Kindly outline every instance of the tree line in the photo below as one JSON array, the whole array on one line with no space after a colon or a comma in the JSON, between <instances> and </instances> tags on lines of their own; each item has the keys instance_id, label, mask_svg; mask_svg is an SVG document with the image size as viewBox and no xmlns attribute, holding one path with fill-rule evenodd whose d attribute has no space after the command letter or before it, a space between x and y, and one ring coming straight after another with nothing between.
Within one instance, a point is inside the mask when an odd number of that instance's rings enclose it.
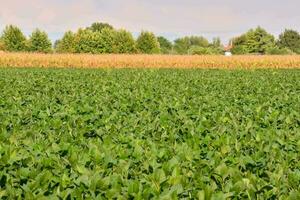
<instances>
[{"instance_id":1,"label":"tree line","mask_svg":"<svg viewBox=\"0 0 300 200\"><path fill-rule=\"evenodd\" d=\"M178 54L183 55L187 54L192 55L215 55L224 53L224 48L221 42L220 38L215 38L210 42L205 37L199 36L187 36L171 41L161 35L157 37L154 33L147 31L142 31L136 40L129 31L122 29L115 29L112 25L105 23L99 23L97 22L86 28L80 28L77 32L67 31L62 38L56 41L52 44L46 32L42 31L38 29L34 30L28 38L23 33L17 26L10 25L5 28L0 37L0 50L12 52L22 52L26 51L31 52L54 53L81 53L104 54L109 54L113 53L120 54L134 54L138 53L147 54ZM229 43L233 46L231 50L233 54L273 54L277 55L290 54L300 54L300 34L295 30L287 29L279 35L278 39L261 27L257 27L237 37L232 38Z\"/></svg>"}]
</instances>

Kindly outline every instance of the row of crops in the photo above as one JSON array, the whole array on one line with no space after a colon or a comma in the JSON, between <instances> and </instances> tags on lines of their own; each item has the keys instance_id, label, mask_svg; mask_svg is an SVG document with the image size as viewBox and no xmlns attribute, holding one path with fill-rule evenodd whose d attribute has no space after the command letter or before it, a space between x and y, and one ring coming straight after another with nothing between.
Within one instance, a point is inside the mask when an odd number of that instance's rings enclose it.
<instances>
[{"instance_id":1,"label":"row of crops","mask_svg":"<svg viewBox=\"0 0 300 200\"><path fill-rule=\"evenodd\" d=\"M124 70L20 69L0 69L0 199L300 199L300 70L257 70L253 71L207 70L144 70L130 69Z\"/></svg>"},{"instance_id":2,"label":"row of crops","mask_svg":"<svg viewBox=\"0 0 300 200\"><path fill-rule=\"evenodd\" d=\"M52 67L61 68L65 67L78 68L186 68L219 69L259 69L263 68L280 69L300 69L300 55L278 56L268 56L248 55L227 57L220 55L216 56L208 55L203 56L179 55L144 55L140 54L136 55L112 54L101 55L83 54L50 54L28 53L9 53L0 51L0 67L39 67L48 68L46 67L54 68Z\"/></svg>"}]
</instances>

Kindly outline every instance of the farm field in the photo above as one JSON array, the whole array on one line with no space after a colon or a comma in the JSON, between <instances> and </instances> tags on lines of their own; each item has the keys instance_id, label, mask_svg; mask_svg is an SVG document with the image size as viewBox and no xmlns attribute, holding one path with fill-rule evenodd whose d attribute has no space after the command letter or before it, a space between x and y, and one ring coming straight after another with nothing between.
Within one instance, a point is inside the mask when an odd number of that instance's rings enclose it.
<instances>
[{"instance_id":1,"label":"farm field","mask_svg":"<svg viewBox=\"0 0 300 200\"><path fill-rule=\"evenodd\" d=\"M169 69L80 69L0 68L0 199L201 199L300 199L300 70L294 69L245 70ZM75 60L50 61L42 65L44 55L37 55L37 61L32 61L31 66L58 67L61 63L70 62L68 66L78 66L81 56L74 56ZM16 60L21 54L0 55L1 66L27 66L26 62ZM279 67L300 67L300 59L296 57L295 66L275 65ZM25 61L30 62L31 57Z\"/></svg>"},{"instance_id":2,"label":"farm field","mask_svg":"<svg viewBox=\"0 0 300 200\"><path fill-rule=\"evenodd\" d=\"M206 55L202 56L182 55L139 55L109 54L105 55L81 54L49 54L27 53L14 53L0 52L0 67L47 67L54 68L52 67L60 68L64 67L79 68L202 68L206 69L209 68L213 69L217 68L226 69L241 69L282 68L287 69L296 68L300 68L300 55L284 56L260 56L250 55L226 57L221 55Z\"/></svg>"}]
</instances>

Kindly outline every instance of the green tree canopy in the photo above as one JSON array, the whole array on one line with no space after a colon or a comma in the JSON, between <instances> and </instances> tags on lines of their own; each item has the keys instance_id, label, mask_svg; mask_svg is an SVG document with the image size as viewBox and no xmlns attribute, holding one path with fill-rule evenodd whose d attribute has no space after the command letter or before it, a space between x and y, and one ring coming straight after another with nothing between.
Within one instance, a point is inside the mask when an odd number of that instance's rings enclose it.
<instances>
[{"instance_id":1,"label":"green tree canopy","mask_svg":"<svg viewBox=\"0 0 300 200\"><path fill-rule=\"evenodd\" d=\"M26 49L26 37L18 27L11 25L7 26L3 32L2 36L2 40L4 44L6 50L9 51L15 52L20 51L25 51Z\"/></svg>"},{"instance_id":2,"label":"green tree canopy","mask_svg":"<svg viewBox=\"0 0 300 200\"><path fill-rule=\"evenodd\" d=\"M257 29L252 29L247 32L239 37L233 39L233 52L241 54L255 53L264 54L266 53L268 49L273 48L274 48L275 44L275 40L274 36L268 33L267 31L260 27L255 28Z\"/></svg>"},{"instance_id":3,"label":"green tree canopy","mask_svg":"<svg viewBox=\"0 0 300 200\"><path fill-rule=\"evenodd\" d=\"M67 31L62 38L55 46L56 51L60 53L74 53L75 51L75 39L76 35L72 32L71 31Z\"/></svg>"},{"instance_id":4,"label":"green tree canopy","mask_svg":"<svg viewBox=\"0 0 300 200\"><path fill-rule=\"evenodd\" d=\"M127 54L135 53L136 51L136 46L135 41L131 33L125 30L118 30L115 35L115 48L114 53L129 53Z\"/></svg>"},{"instance_id":5,"label":"green tree canopy","mask_svg":"<svg viewBox=\"0 0 300 200\"><path fill-rule=\"evenodd\" d=\"M167 54L171 53L173 46L172 42L171 42L166 38L162 36L158 36L160 37L157 37L157 39L160 45L161 53L166 54Z\"/></svg>"},{"instance_id":6,"label":"green tree canopy","mask_svg":"<svg viewBox=\"0 0 300 200\"><path fill-rule=\"evenodd\" d=\"M95 54L100 53L112 53L116 50L115 43L115 39L116 31L112 29L106 28L102 29L100 33L99 31L94 32L88 29L83 30L81 29L76 33L75 40L75 52L78 53L91 53Z\"/></svg>"},{"instance_id":7,"label":"green tree canopy","mask_svg":"<svg viewBox=\"0 0 300 200\"><path fill-rule=\"evenodd\" d=\"M224 51L222 43L220 38L218 37L214 38L213 38L212 43L210 43L210 47L208 48L208 52L212 52L212 54L223 54Z\"/></svg>"},{"instance_id":8,"label":"green tree canopy","mask_svg":"<svg viewBox=\"0 0 300 200\"><path fill-rule=\"evenodd\" d=\"M151 54L156 54L160 53L160 46L158 41L154 33L146 31L142 31L142 32L139 36L137 40L137 48L140 53Z\"/></svg>"},{"instance_id":9,"label":"green tree canopy","mask_svg":"<svg viewBox=\"0 0 300 200\"><path fill-rule=\"evenodd\" d=\"M94 32L88 29L82 30L84 29L79 29L76 34L75 39L75 52L78 53L94 53L92 54L98 53L102 53L100 52L99 51L99 45L101 41L101 33L99 32Z\"/></svg>"},{"instance_id":10,"label":"green tree canopy","mask_svg":"<svg viewBox=\"0 0 300 200\"><path fill-rule=\"evenodd\" d=\"M100 43L98 45L98 49L100 53L115 53L117 48L116 45L116 38L117 32L113 29L107 28L103 28L100 33Z\"/></svg>"},{"instance_id":11,"label":"green tree canopy","mask_svg":"<svg viewBox=\"0 0 300 200\"><path fill-rule=\"evenodd\" d=\"M0 51L5 51L6 50L4 42L2 38L0 36Z\"/></svg>"},{"instance_id":12,"label":"green tree canopy","mask_svg":"<svg viewBox=\"0 0 300 200\"><path fill-rule=\"evenodd\" d=\"M32 52L40 52L47 53L51 52L52 48L52 45L50 40L48 37L47 33L38 29L36 29L30 36L28 43L28 50Z\"/></svg>"},{"instance_id":13,"label":"green tree canopy","mask_svg":"<svg viewBox=\"0 0 300 200\"><path fill-rule=\"evenodd\" d=\"M281 48L287 48L298 54L300 54L300 36L299 32L290 29L286 29L282 34L280 34L278 42L278 46Z\"/></svg>"},{"instance_id":14,"label":"green tree canopy","mask_svg":"<svg viewBox=\"0 0 300 200\"><path fill-rule=\"evenodd\" d=\"M175 40L174 49L178 54L188 54L190 48L194 46L203 47L209 47L209 41L205 38L201 36L185 36L187 37L180 38Z\"/></svg>"},{"instance_id":15,"label":"green tree canopy","mask_svg":"<svg viewBox=\"0 0 300 200\"><path fill-rule=\"evenodd\" d=\"M93 23L90 27L86 28L92 31L95 32L97 31L100 32L105 28L110 29L114 29L113 26L107 23L97 22Z\"/></svg>"}]
</instances>

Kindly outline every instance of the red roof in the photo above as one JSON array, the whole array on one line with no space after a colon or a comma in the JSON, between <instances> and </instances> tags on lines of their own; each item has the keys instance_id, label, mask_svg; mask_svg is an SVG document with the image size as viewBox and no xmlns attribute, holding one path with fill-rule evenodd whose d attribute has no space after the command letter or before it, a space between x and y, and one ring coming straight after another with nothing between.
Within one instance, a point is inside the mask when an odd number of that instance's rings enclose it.
<instances>
[{"instance_id":1,"label":"red roof","mask_svg":"<svg viewBox=\"0 0 300 200\"><path fill-rule=\"evenodd\" d=\"M224 46L224 51L230 51L233 47L233 45L226 45L228 46Z\"/></svg>"}]
</instances>

